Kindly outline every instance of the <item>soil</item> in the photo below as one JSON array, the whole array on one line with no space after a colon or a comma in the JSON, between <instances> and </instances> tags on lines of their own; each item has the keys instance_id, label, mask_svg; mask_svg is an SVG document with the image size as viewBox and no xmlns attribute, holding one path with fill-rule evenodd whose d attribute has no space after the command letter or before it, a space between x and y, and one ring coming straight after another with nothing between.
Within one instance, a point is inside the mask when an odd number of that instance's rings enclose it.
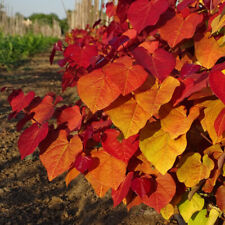
<instances>
[{"instance_id":1,"label":"soil","mask_svg":"<svg viewBox=\"0 0 225 225\"><path fill-rule=\"evenodd\" d=\"M91 186L81 174L66 187L64 174L50 182L48 181L46 171L39 160L37 151L32 158L31 156L21 161L17 146L17 142L19 134L15 128L17 120L15 119L7 121L8 114L10 113L10 109L7 99L7 93L0 93L0 196L0 225L48 225L52 224L57 225L116 225L120 224L135 225L144 225L177 224L175 220L167 223L156 211L144 205L134 207L128 212L123 204L113 208L113 204L109 191L102 200L96 196ZM51 66L48 61L49 53L44 53L34 57L25 65L13 71L0 71L0 88L4 86L9 86L15 88L22 88L26 93L32 89L37 95L42 96L49 92L54 92L61 95L61 75L59 72L59 68L56 64ZM66 102L73 102L76 96L75 89L69 89L62 94Z\"/></svg>"}]
</instances>

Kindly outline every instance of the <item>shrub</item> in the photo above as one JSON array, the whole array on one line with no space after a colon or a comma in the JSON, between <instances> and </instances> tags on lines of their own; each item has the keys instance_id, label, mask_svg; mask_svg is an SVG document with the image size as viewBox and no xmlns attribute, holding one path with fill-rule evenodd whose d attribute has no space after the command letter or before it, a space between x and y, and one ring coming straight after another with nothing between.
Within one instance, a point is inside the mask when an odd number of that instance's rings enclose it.
<instances>
[{"instance_id":1,"label":"shrub","mask_svg":"<svg viewBox=\"0 0 225 225\"><path fill-rule=\"evenodd\" d=\"M64 42L55 43L51 57L52 62L56 51L61 51L64 57L58 62L65 70L62 80L62 90L76 85L80 99L72 105L56 106L61 99L53 94L47 95L42 99L31 92L26 95L20 90L14 90L8 99L13 111L9 117L14 117L22 110L25 117L18 122L17 129L21 130L26 121L32 120L32 125L23 131L17 143L22 159L39 147L41 161L46 169L50 181L67 170L66 185L81 172L91 184L98 196L102 197L111 188L114 207L123 202L128 208L143 203L151 207L168 219L178 210L187 224L213 224L219 217L224 219L225 205L225 185L224 181L225 171L224 154L225 106L225 80L224 71L225 67L224 26L224 3L220 1L191 1L185 0L178 4L172 0L141 0L131 1L119 0L117 7L111 3L107 4L107 16L114 16L114 20L106 27L97 22L92 29L88 25L85 30L76 29L67 35ZM56 120L55 124L49 123L50 117Z\"/></svg>"}]
</instances>

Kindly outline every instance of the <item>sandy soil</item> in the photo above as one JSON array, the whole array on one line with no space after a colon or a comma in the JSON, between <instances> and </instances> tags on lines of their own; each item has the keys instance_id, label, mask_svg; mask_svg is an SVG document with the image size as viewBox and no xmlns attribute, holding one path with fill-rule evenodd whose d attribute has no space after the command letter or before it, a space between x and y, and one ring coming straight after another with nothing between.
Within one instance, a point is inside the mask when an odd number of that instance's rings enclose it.
<instances>
[{"instance_id":1,"label":"sandy soil","mask_svg":"<svg viewBox=\"0 0 225 225\"><path fill-rule=\"evenodd\" d=\"M57 225L63 224L64 225L116 225L120 224L135 225L148 225L177 224L176 221L168 223L152 209L144 205L141 205L133 208L128 212L123 204L113 209L113 203L110 197L110 193L107 193L105 197L100 199L96 196L93 190L86 180L82 175L70 183L67 188L64 181L65 175L60 176L51 182L48 181L46 172L40 161L36 152L32 158L21 161L17 146L17 141L19 134L15 129L16 119L7 122L7 117L10 111L10 108L7 102L7 93L0 93L0 225L48 225L52 224ZM34 90L37 95L42 96L49 92L61 93L61 76L58 72L59 69L57 65L50 66L48 62L48 54L42 54L35 57L27 64L14 71L0 71L0 88L4 86L11 86L15 88L21 88L26 92ZM66 102L73 102L76 93L71 89L62 94Z\"/></svg>"}]
</instances>

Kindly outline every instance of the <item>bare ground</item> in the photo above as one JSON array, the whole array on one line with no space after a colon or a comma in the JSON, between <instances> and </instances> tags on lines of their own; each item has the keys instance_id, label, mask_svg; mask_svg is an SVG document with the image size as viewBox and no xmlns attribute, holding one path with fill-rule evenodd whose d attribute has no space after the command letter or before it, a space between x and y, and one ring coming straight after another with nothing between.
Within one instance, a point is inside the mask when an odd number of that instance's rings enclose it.
<instances>
[{"instance_id":1,"label":"bare ground","mask_svg":"<svg viewBox=\"0 0 225 225\"><path fill-rule=\"evenodd\" d=\"M17 141L19 134L15 129L16 120L6 121L10 110L7 100L7 93L0 93L0 225L48 225L52 224L57 225L117 225L121 224L134 225L149 225L176 224L176 221L168 223L152 209L144 205L141 205L133 208L128 212L123 204L113 209L113 203L110 197L110 193L107 193L105 197L101 199L96 196L93 190L85 178L81 175L70 183L67 188L64 181L65 175L60 176L51 182L48 181L46 172L39 160L38 153L35 153L33 158L21 160L17 146ZM57 65L50 66L48 62L48 54L44 53L34 57L30 62L14 71L0 71L0 88L4 86L8 86L16 88L21 88L26 92L34 90L37 95L42 96L49 92L53 92L61 94L61 76L58 72L59 69ZM74 88L63 93L64 101L73 101L75 94Z\"/></svg>"}]
</instances>

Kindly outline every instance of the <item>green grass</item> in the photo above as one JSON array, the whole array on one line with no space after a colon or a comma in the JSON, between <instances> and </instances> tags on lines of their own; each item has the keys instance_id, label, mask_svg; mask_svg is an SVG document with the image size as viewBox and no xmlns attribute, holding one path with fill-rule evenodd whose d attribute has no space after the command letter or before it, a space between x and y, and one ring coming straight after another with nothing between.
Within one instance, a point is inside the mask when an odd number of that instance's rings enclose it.
<instances>
[{"instance_id":1,"label":"green grass","mask_svg":"<svg viewBox=\"0 0 225 225\"><path fill-rule=\"evenodd\" d=\"M52 37L45 37L41 35L27 34L23 36L4 36L1 32L0 34L0 68L2 67L7 69L11 69L15 68L19 66L29 59L29 58L37 53L43 52L47 50L53 43L54 43L59 39Z\"/></svg>"}]
</instances>

